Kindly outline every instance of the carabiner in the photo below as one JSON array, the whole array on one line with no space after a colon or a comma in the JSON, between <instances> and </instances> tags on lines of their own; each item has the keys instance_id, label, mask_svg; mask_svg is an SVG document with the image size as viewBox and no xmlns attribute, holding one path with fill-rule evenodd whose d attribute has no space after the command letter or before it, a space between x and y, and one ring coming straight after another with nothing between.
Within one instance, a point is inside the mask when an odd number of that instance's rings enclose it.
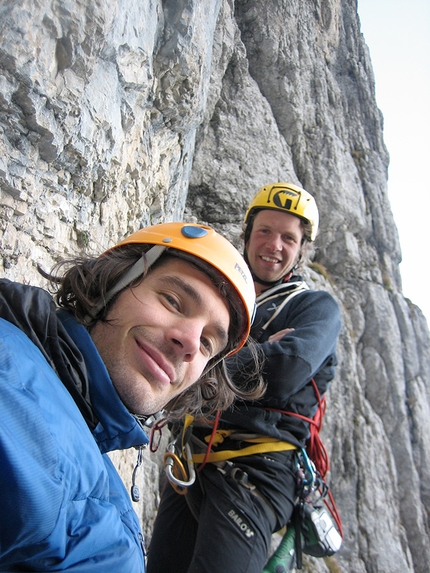
<instances>
[{"instance_id":1,"label":"carabiner","mask_svg":"<svg viewBox=\"0 0 430 573\"><path fill-rule=\"evenodd\" d=\"M303 470L301 477L302 485L306 487L312 488L316 481L316 472L314 463L310 459L306 452L305 448L301 448L297 455L299 462L299 466Z\"/></svg>"},{"instance_id":2,"label":"carabiner","mask_svg":"<svg viewBox=\"0 0 430 573\"><path fill-rule=\"evenodd\" d=\"M168 422L168 418L163 418L155 421L151 428L150 439L150 451L154 454L158 449L161 441L162 435L162 430Z\"/></svg>"},{"instance_id":3,"label":"carabiner","mask_svg":"<svg viewBox=\"0 0 430 573\"><path fill-rule=\"evenodd\" d=\"M178 493L185 494L187 488L194 484L196 476L192 459L191 448L187 443L184 447L184 451L186 457L185 461L188 467L189 478L187 472L182 461L175 452L175 443L170 443L167 451L164 456L164 468L168 479L171 484ZM175 472L180 473L183 479L181 479L174 475Z\"/></svg>"}]
</instances>

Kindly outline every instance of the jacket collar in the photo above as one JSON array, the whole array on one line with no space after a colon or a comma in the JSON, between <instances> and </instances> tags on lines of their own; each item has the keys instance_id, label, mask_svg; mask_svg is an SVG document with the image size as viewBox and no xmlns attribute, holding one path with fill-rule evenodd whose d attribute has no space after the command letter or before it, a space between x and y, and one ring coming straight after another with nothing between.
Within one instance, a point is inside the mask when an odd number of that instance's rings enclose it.
<instances>
[{"instance_id":1,"label":"jacket collar","mask_svg":"<svg viewBox=\"0 0 430 573\"><path fill-rule=\"evenodd\" d=\"M107 370L86 328L78 322L72 314L60 309L57 314L64 327L82 354L87 370L91 403L99 422L92 431L102 453L114 450L140 446L148 443L148 438L138 420L129 412L120 399L114 387Z\"/></svg>"}]
</instances>

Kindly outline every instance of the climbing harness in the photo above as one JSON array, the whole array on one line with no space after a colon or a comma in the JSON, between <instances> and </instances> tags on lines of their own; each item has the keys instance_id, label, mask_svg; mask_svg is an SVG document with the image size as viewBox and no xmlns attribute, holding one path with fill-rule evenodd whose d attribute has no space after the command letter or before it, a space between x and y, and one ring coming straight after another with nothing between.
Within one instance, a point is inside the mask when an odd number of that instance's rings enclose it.
<instances>
[{"instance_id":1,"label":"climbing harness","mask_svg":"<svg viewBox=\"0 0 430 573\"><path fill-rule=\"evenodd\" d=\"M193 454L192 458L195 463L202 463L203 461L211 463L257 454L293 450L297 449L297 447L289 442L285 442L269 437L262 437L258 438L250 438L242 440L251 442L256 441L257 443L240 449L241 450L223 450L216 452L209 453L209 455L203 454ZM265 440L260 443L258 443L261 440Z\"/></svg>"},{"instance_id":2,"label":"climbing harness","mask_svg":"<svg viewBox=\"0 0 430 573\"><path fill-rule=\"evenodd\" d=\"M182 429L168 447L164 457L164 468L168 479L176 491L181 494L186 494L188 488L195 482L196 472L200 472L207 463L212 463L218 466L218 469L223 469L230 460L235 458L264 453L297 450L296 445L270 437L253 434L239 433L234 430L228 430L218 429L220 412L216 413L212 431L206 438L207 445L193 436L192 431L193 417L187 414L185 417ZM212 451L212 446L219 446L226 438L249 445L235 449L228 449L216 451ZM155 446L155 432L160 432L166 421L155 426L151 435L150 446L151 452L159 446ZM203 451L193 452L189 442L193 441L193 445ZM198 470L194 469L195 464L199 464Z\"/></svg>"},{"instance_id":3,"label":"climbing harness","mask_svg":"<svg viewBox=\"0 0 430 573\"><path fill-rule=\"evenodd\" d=\"M332 494L325 480L329 467L328 455L319 435L326 406L325 397L321 398L316 382L311 380L318 400L318 408L314 418L310 419L295 413L269 408L265 410L279 412L285 415L295 416L309 423L310 435L306 448L300 448L290 443L266 436L245 433L232 429L218 428L220 412L217 413L212 424L212 431L206 435L203 442L193 435L194 418L187 414L175 438L169 445L164 457L164 466L168 480L177 493L184 495L195 481L196 475L208 462L216 465L221 473L231 476L240 484L262 500L270 511L274 512L272 505L248 479L247 473L235 466L231 460L240 457L270 452L295 450L297 462L297 499L293 515L278 547L265 566L263 573L287 573L294 566L301 570L302 564L302 552L319 558L334 554L340 549L343 538L342 524ZM151 429L150 450L155 452L158 447L162 428L167 424L167 420L158 420ZM213 447L218 447L227 439L232 443L241 443L239 448L213 451ZM200 450L194 453L193 448Z\"/></svg>"}]
</instances>

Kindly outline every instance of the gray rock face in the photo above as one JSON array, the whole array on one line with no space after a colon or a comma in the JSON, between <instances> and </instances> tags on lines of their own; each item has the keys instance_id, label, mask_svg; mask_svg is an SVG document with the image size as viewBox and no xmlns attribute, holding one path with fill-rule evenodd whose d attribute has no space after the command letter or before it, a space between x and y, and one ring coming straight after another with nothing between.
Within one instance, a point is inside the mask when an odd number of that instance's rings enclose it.
<instances>
[{"instance_id":1,"label":"gray rock face","mask_svg":"<svg viewBox=\"0 0 430 573\"><path fill-rule=\"evenodd\" d=\"M400 245L387 194L388 153L383 142L383 121L375 101L374 79L369 54L362 36L355 2L344 0L204 0L126 0L95 2L80 0L33 2L0 0L0 272L4 277L43 285L35 263L48 269L57 261L83 251L97 253L139 227L152 223L193 218L213 225L240 247L241 221L248 201L263 184L283 180L299 183L316 196L321 211L321 229L308 282L316 288L328 288L341 304L344 328L339 340L339 371L330 391L323 435L331 457L330 483L343 519L345 539L341 552L326 560L308 560L305 570L386 573L429 572L430 441L430 340L428 326L420 310L403 297L399 271ZM138 508L148 540L158 500L159 457L147 452L141 487L147 493ZM126 482L130 479L134 453L113 456Z\"/></svg>"}]
</instances>

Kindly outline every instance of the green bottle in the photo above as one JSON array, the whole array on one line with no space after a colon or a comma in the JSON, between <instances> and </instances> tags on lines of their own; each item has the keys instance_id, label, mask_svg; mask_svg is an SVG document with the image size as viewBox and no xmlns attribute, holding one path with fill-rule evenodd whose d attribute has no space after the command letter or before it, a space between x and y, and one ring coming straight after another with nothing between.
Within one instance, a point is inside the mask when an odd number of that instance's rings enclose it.
<instances>
[{"instance_id":1,"label":"green bottle","mask_svg":"<svg viewBox=\"0 0 430 573\"><path fill-rule=\"evenodd\" d=\"M293 570L295 563L295 528L292 523L287 529L278 547L265 566L262 573L288 573Z\"/></svg>"}]
</instances>

